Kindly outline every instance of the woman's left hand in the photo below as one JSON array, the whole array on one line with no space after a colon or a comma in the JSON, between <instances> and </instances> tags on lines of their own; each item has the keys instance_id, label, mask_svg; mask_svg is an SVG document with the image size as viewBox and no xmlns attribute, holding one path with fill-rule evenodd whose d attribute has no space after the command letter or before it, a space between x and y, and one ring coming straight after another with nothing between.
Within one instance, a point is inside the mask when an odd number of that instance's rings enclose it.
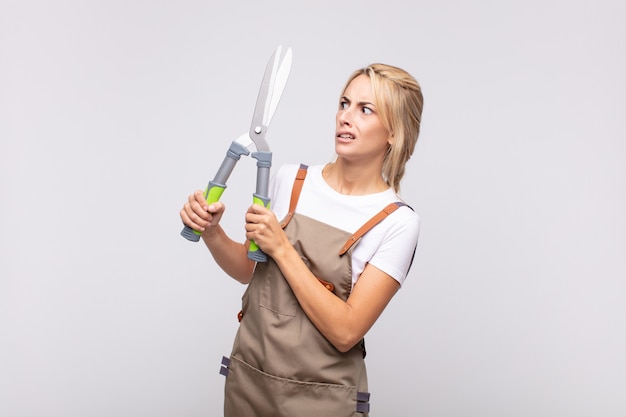
<instances>
[{"instance_id":1,"label":"woman's left hand","mask_svg":"<svg viewBox=\"0 0 626 417\"><path fill-rule=\"evenodd\" d=\"M284 248L290 245L288 240L274 213L261 205L254 204L248 208L246 215L246 238L255 242L263 252L272 257L274 257Z\"/></svg>"}]
</instances>

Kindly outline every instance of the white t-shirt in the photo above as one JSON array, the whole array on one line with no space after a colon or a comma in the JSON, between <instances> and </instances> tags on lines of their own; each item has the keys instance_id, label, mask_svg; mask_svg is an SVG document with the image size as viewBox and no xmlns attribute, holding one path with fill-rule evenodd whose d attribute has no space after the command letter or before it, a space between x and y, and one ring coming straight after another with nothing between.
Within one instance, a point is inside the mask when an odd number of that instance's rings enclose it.
<instances>
[{"instance_id":1,"label":"white t-shirt","mask_svg":"<svg viewBox=\"0 0 626 417\"><path fill-rule=\"evenodd\" d=\"M418 241L420 221L418 215L408 207L402 206L366 233L353 249L352 256L353 286L368 262L383 271L403 285ZM356 232L359 228L390 203L402 201L391 188L383 192L365 195L345 195L337 192L328 185L322 176L322 165L309 167L299 200L296 208L296 212L350 233ZM273 177L270 186L271 208L279 220L283 219L288 213L293 184L299 165L289 164L280 167Z\"/></svg>"}]
</instances>

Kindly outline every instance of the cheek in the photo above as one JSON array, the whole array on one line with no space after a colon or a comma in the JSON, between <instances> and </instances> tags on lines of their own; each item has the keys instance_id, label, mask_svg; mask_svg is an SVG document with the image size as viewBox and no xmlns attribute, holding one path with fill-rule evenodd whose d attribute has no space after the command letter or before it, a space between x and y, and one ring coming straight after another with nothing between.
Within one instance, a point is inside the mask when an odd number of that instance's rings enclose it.
<instances>
[{"instance_id":1,"label":"cheek","mask_svg":"<svg viewBox=\"0 0 626 417\"><path fill-rule=\"evenodd\" d=\"M383 143L388 144L390 141L390 137L389 133L385 127L383 126L379 126L376 130L376 136L382 144Z\"/></svg>"}]
</instances>

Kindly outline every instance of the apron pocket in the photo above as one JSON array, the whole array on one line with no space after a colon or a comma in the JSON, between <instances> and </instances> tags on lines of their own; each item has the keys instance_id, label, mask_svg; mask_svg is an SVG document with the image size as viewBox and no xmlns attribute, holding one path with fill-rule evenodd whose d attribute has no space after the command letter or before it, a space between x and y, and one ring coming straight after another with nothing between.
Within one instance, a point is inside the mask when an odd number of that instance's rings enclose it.
<instances>
[{"instance_id":1,"label":"apron pocket","mask_svg":"<svg viewBox=\"0 0 626 417\"><path fill-rule=\"evenodd\" d=\"M263 281L260 287L260 298L259 305L262 307L282 316L295 317L298 309L298 302L290 286L280 272L277 266L273 265L273 268L268 267L270 262L274 264L273 260L268 260L268 262L261 265L257 264L257 268L262 276ZM302 258L305 263L308 267L308 259ZM261 277L254 277L253 281Z\"/></svg>"},{"instance_id":2,"label":"apron pocket","mask_svg":"<svg viewBox=\"0 0 626 417\"><path fill-rule=\"evenodd\" d=\"M357 413L357 388L353 386L296 381L271 375L261 371L251 366L237 357L232 357L228 374L226 379L224 411L226 417L256 416L261 417L317 417L322 416L345 417L366 416L366 413Z\"/></svg>"}]
</instances>

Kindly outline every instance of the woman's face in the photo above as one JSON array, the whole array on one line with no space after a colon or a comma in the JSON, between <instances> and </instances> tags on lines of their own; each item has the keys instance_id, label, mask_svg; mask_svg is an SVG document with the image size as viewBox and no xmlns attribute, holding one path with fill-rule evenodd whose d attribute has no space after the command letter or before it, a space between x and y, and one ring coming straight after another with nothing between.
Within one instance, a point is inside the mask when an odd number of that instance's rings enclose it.
<instances>
[{"instance_id":1,"label":"woman's face","mask_svg":"<svg viewBox=\"0 0 626 417\"><path fill-rule=\"evenodd\" d=\"M350 159L374 159L378 158L382 161L392 138L390 134L382 123L374 103L374 98L369 77L365 75L360 75L349 84L340 100L339 107L336 117L336 131L335 148L337 155Z\"/></svg>"}]
</instances>

